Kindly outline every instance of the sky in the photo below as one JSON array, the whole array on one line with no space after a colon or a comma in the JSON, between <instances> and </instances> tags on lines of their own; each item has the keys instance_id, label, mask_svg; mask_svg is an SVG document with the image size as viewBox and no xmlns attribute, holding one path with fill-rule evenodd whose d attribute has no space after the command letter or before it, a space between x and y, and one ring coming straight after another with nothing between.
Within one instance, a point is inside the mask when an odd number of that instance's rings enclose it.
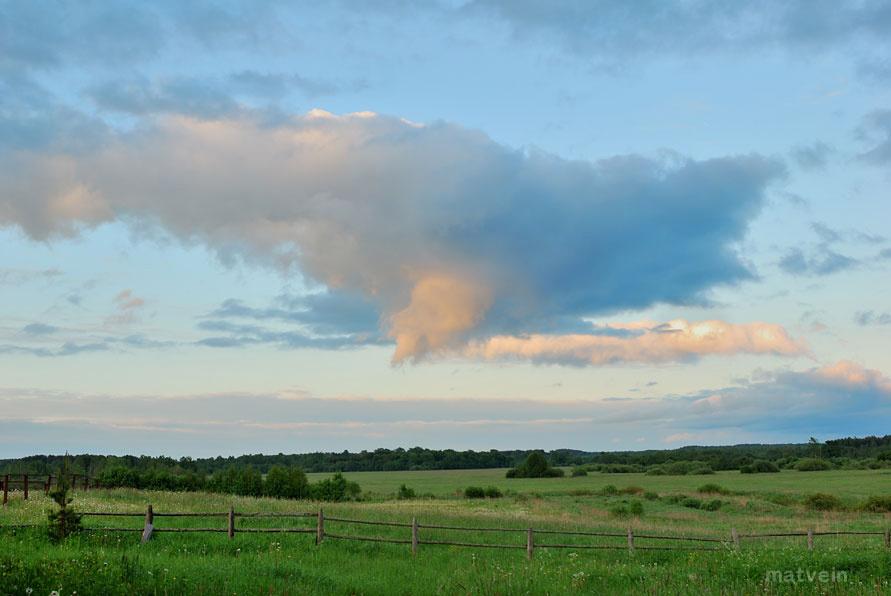
<instances>
[{"instance_id":1,"label":"sky","mask_svg":"<svg viewBox=\"0 0 891 596\"><path fill-rule=\"evenodd\" d=\"M784 2L532 0L268 2L0 2L0 458L63 452L203 456L392 448L633 450L700 445L800 442L887 433L891 402L891 3L886 0Z\"/></svg>"}]
</instances>

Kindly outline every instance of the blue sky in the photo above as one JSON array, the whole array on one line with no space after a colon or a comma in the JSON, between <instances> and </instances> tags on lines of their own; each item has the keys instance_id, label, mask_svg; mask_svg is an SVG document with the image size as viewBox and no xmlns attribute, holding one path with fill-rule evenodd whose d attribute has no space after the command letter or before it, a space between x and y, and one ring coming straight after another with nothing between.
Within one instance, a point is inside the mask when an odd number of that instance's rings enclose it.
<instances>
[{"instance_id":1,"label":"blue sky","mask_svg":"<svg viewBox=\"0 0 891 596\"><path fill-rule=\"evenodd\" d=\"M891 5L887 2L501 2L343 2L0 3L0 454L12 456L59 451L201 455L406 447L634 449L884 434L891 410L891 195Z\"/></svg>"}]
</instances>

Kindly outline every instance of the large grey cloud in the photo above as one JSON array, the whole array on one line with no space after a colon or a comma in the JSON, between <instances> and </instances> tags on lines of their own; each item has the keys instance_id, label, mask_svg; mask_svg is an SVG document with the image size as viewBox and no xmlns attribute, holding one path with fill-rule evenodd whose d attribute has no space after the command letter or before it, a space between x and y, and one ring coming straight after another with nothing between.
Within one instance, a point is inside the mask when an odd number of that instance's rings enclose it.
<instances>
[{"instance_id":1,"label":"large grey cloud","mask_svg":"<svg viewBox=\"0 0 891 596\"><path fill-rule=\"evenodd\" d=\"M647 307L656 303L705 304L709 289L753 277L734 250L762 205L766 187L783 173L783 163L752 154L697 161L672 154L659 160L631 154L593 162L571 161L536 151L514 149L497 144L483 134L445 121L422 126L396 118L365 113L338 117L315 111L275 124L246 117L212 120L169 118L152 127L116 136L100 149L87 152L16 153L0 167L0 223L19 225L34 238L45 239L118 218L156 223L183 239L293 267L333 289L363 296L382 312L382 324L397 344L396 360L452 348L469 339L498 333L551 332L578 318Z\"/></svg>"}]
</instances>

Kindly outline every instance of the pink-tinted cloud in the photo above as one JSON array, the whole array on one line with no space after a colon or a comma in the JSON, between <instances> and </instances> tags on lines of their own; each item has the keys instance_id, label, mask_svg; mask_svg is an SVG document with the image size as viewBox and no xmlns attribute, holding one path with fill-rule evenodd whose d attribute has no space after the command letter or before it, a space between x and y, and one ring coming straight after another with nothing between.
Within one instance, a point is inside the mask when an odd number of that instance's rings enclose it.
<instances>
[{"instance_id":1,"label":"pink-tinted cloud","mask_svg":"<svg viewBox=\"0 0 891 596\"><path fill-rule=\"evenodd\" d=\"M663 324L645 321L606 325L601 329L628 333L618 334L578 334L556 335L500 336L470 343L462 352L466 356L491 360L506 358L519 358L545 362L599 365L614 362L665 362L716 354L771 354L794 356L807 354L803 341L791 338L780 325L760 322L736 324L715 320L696 322L677 319Z\"/></svg>"}]
</instances>

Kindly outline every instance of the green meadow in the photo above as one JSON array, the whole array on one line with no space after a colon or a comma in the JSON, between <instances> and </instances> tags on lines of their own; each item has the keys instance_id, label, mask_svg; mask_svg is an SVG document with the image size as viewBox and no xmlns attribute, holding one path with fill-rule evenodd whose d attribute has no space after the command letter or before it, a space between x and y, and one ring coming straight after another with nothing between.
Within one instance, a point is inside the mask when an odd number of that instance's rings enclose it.
<instances>
[{"instance_id":1,"label":"green meadow","mask_svg":"<svg viewBox=\"0 0 891 596\"><path fill-rule=\"evenodd\" d=\"M561 543L580 548L536 548L531 562L525 557L525 533L420 529L420 539L515 545L511 550L422 544L414 557L410 545L327 539L317 547L312 534L236 533L232 540L223 533L156 533L148 543L140 544L138 532L85 531L55 546L40 528L0 529L0 594L189 594L432 594L455 595L478 594L891 594L891 551L884 548L882 536L816 536L814 551L807 550L805 538L744 539L738 551L723 543L715 551L587 550L584 544L626 545L625 537L535 535L536 544ZM745 475L727 472L704 476L657 476L591 473L587 476L544 479L505 479L503 470L346 473L364 489L362 502L322 503L199 493L154 492L123 489L77 492L72 505L82 511L143 513L150 503L156 512L225 512L231 506L240 512L314 512L323 506L325 516L408 523L415 517L420 524L550 530L626 532L630 525L635 533L729 538L734 526L741 534L792 531L882 531L891 525L891 514L866 512L857 505L869 495L891 495L890 470L803 472ZM52 502L38 491L26 502L16 493L0 511L0 524L42 523ZM326 533L400 539L410 539L410 528L327 522ZM315 518L237 518L236 529L285 527L315 528ZM225 518L176 518L157 516L156 528L225 527ZM842 502L836 510L818 511L807 506L806 497L815 491L835 494ZM466 500L457 493L471 485L500 487L503 498ZM142 527L143 518L84 517L84 525ZM403 483L425 497L399 501L392 496ZM699 488L709 483L719 485L721 492L700 493ZM665 545L657 540L637 538L635 546ZM705 503L719 501L710 511Z\"/></svg>"}]
</instances>

